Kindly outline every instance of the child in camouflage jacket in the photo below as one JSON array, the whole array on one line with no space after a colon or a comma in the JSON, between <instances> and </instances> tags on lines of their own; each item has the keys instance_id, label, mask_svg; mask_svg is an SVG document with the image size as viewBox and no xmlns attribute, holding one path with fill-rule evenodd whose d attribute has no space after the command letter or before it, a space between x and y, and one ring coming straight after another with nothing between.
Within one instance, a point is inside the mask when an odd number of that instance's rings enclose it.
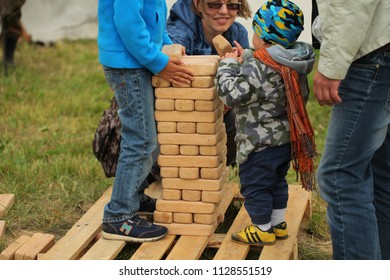
<instances>
[{"instance_id":1,"label":"child in camouflage jacket","mask_svg":"<svg viewBox=\"0 0 390 280\"><path fill-rule=\"evenodd\" d=\"M217 91L223 103L236 109L236 124L237 134L235 138L237 145L237 158L241 187L241 192L245 199L245 207L253 223L239 232L232 235L232 240L239 243L254 245L272 245L277 237L281 239L288 237L285 215L288 198L288 185L285 177L289 169L291 160L290 125L287 109L287 100L285 84L281 74L254 56L257 50L265 49L273 60L298 72L300 89L306 101L309 93L306 75L312 70L315 55L311 46L305 43L296 41L303 29L303 13L293 2L282 0L268 0L255 14L252 25L254 30L252 42L255 50L243 50L236 42L237 50L224 56L219 64L216 76Z\"/></svg>"}]
</instances>

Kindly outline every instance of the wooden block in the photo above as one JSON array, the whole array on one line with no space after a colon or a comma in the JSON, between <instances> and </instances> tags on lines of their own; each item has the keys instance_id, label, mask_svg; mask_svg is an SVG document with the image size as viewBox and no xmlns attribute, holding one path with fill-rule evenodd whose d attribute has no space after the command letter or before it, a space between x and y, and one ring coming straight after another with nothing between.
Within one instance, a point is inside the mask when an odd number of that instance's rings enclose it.
<instances>
[{"instance_id":1,"label":"wooden block","mask_svg":"<svg viewBox=\"0 0 390 280\"><path fill-rule=\"evenodd\" d=\"M168 228L168 233L170 234L179 235L208 237L208 236L213 234L217 227L217 222L215 222L215 223L211 225L201 224L195 224L197 223L190 224L172 223L170 224L156 223L164 226ZM191 251L193 250L189 250L187 251Z\"/></svg>"},{"instance_id":2,"label":"wooden block","mask_svg":"<svg viewBox=\"0 0 390 280\"><path fill-rule=\"evenodd\" d=\"M192 83L191 82L189 83L182 83L179 85L174 84L172 85L173 87L182 88L188 88L192 87Z\"/></svg>"},{"instance_id":3,"label":"wooden block","mask_svg":"<svg viewBox=\"0 0 390 280\"><path fill-rule=\"evenodd\" d=\"M190 211L193 213L203 213L208 214L213 213L216 209L216 208L215 204L210 203L198 202L180 201L168 200L157 200L156 205L156 210L166 212L172 212L187 213Z\"/></svg>"},{"instance_id":4,"label":"wooden block","mask_svg":"<svg viewBox=\"0 0 390 280\"><path fill-rule=\"evenodd\" d=\"M191 224L193 223L193 214L191 213L174 213L173 216L174 223Z\"/></svg>"},{"instance_id":5,"label":"wooden block","mask_svg":"<svg viewBox=\"0 0 390 280\"><path fill-rule=\"evenodd\" d=\"M220 178L223 174L224 170L225 170L226 160L223 160L218 167L214 168L201 168L200 171L200 178L205 179L211 179L215 180Z\"/></svg>"},{"instance_id":6,"label":"wooden block","mask_svg":"<svg viewBox=\"0 0 390 280\"><path fill-rule=\"evenodd\" d=\"M200 122L211 123L216 122L216 121L221 114L220 110L217 109L211 112L185 111L155 111L155 121L172 122L176 121L187 122Z\"/></svg>"},{"instance_id":7,"label":"wooden block","mask_svg":"<svg viewBox=\"0 0 390 280\"><path fill-rule=\"evenodd\" d=\"M222 136L219 135L219 133L213 134L190 134L170 133L159 133L158 136L158 143L161 145L167 144L167 145L171 144L182 145L198 145L213 146L218 144L218 140L221 139Z\"/></svg>"},{"instance_id":8,"label":"wooden block","mask_svg":"<svg viewBox=\"0 0 390 280\"><path fill-rule=\"evenodd\" d=\"M198 190L182 190L182 199L185 201L201 201L202 193L202 191Z\"/></svg>"},{"instance_id":9,"label":"wooden block","mask_svg":"<svg viewBox=\"0 0 390 280\"><path fill-rule=\"evenodd\" d=\"M175 100L171 99L156 99L155 102L155 108L156 110L167 111L173 111L175 108Z\"/></svg>"},{"instance_id":10,"label":"wooden block","mask_svg":"<svg viewBox=\"0 0 390 280\"><path fill-rule=\"evenodd\" d=\"M155 212L154 210L154 217L153 215L154 222L158 223L162 223L166 224L173 223L173 213L171 212L164 212L156 210Z\"/></svg>"},{"instance_id":11,"label":"wooden block","mask_svg":"<svg viewBox=\"0 0 390 280\"><path fill-rule=\"evenodd\" d=\"M172 99L177 99L202 100L214 100L216 96L217 96L215 87L207 88L177 88L171 87L169 88L156 88L155 91L155 96L157 100L157 98Z\"/></svg>"},{"instance_id":12,"label":"wooden block","mask_svg":"<svg viewBox=\"0 0 390 280\"><path fill-rule=\"evenodd\" d=\"M219 203L222 201L223 197L223 191L221 190L217 191L202 191L201 199L203 202L212 203Z\"/></svg>"},{"instance_id":13,"label":"wooden block","mask_svg":"<svg viewBox=\"0 0 390 280\"><path fill-rule=\"evenodd\" d=\"M186 100L176 99L174 103L174 109L178 111L194 111L195 107L194 100Z\"/></svg>"},{"instance_id":14,"label":"wooden block","mask_svg":"<svg viewBox=\"0 0 390 280\"><path fill-rule=\"evenodd\" d=\"M228 172L224 172L223 176L220 179L216 180L201 179L195 180L190 180L186 179L186 180L178 178L163 178L162 181L162 185L164 189L170 189L193 190L199 190L203 191L206 190L213 191L217 191L221 189L225 182L227 177Z\"/></svg>"},{"instance_id":15,"label":"wooden block","mask_svg":"<svg viewBox=\"0 0 390 280\"><path fill-rule=\"evenodd\" d=\"M230 43L221 35L216 35L212 40L212 42L217 52L221 57L225 55L226 53L230 53L234 51Z\"/></svg>"},{"instance_id":16,"label":"wooden block","mask_svg":"<svg viewBox=\"0 0 390 280\"><path fill-rule=\"evenodd\" d=\"M157 131L160 133L175 133L177 132L176 127L176 122L161 122L161 121L157 123Z\"/></svg>"},{"instance_id":17,"label":"wooden block","mask_svg":"<svg viewBox=\"0 0 390 280\"><path fill-rule=\"evenodd\" d=\"M192 87L195 88L208 88L213 87L215 82L214 81L214 76L193 76Z\"/></svg>"},{"instance_id":18,"label":"wooden block","mask_svg":"<svg viewBox=\"0 0 390 280\"><path fill-rule=\"evenodd\" d=\"M196 132L199 134L214 134L218 132L223 122L223 116L221 116L213 123L204 123L200 122L196 124Z\"/></svg>"},{"instance_id":19,"label":"wooden block","mask_svg":"<svg viewBox=\"0 0 390 280\"><path fill-rule=\"evenodd\" d=\"M41 253L45 253L54 245L55 239L54 235L51 234L35 233L30 239L19 248L16 250L15 255L15 260L32 260L36 259L38 254Z\"/></svg>"},{"instance_id":20,"label":"wooden block","mask_svg":"<svg viewBox=\"0 0 390 280\"><path fill-rule=\"evenodd\" d=\"M152 77L152 86L155 87L170 87L173 85L170 82L160 77L155 75L155 76Z\"/></svg>"},{"instance_id":21,"label":"wooden block","mask_svg":"<svg viewBox=\"0 0 390 280\"><path fill-rule=\"evenodd\" d=\"M179 145L173 145L163 144L165 145L160 145L160 153L164 155L178 155L180 154Z\"/></svg>"},{"instance_id":22,"label":"wooden block","mask_svg":"<svg viewBox=\"0 0 390 280\"><path fill-rule=\"evenodd\" d=\"M14 258L15 252L32 237L26 235L22 235L15 241L10 244L6 249L1 252L0 256L0 260L13 260Z\"/></svg>"},{"instance_id":23,"label":"wooden block","mask_svg":"<svg viewBox=\"0 0 390 280\"><path fill-rule=\"evenodd\" d=\"M196 76L200 76L215 75L217 69L218 63L218 61L211 61L191 60L187 60L183 57L183 65L186 69L190 71Z\"/></svg>"},{"instance_id":24,"label":"wooden block","mask_svg":"<svg viewBox=\"0 0 390 280\"><path fill-rule=\"evenodd\" d=\"M214 146L199 146L199 154L202 155L217 155L224 152L224 150L226 146L226 141L227 137L225 131L223 130L224 131L220 131L222 139Z\"/></svg>"},{"instance_id":25,"label":"wooden block","mask_svg":"<svg viewBox=\"0 0 390 280\"><path fill-rule=\"evenodd\" d=\"M145 189L145 194L153 198L160 199L162 194L161 195L162 189L161 183L160 181L156 181L152 183L151 183L148 188Z\"/></svg>"},{"instance_id":26,"label":"wooden block","mask_svg":"<svg viewBox=\"0 0 390 280\"><path fill-rule=\"evenodd\" d=\"M227 183L223 186L222 191L222 196L223 198L220 203L216 204L217 208L215 212L211 214L202 214L200 213L194 214L194 220L196 223L203 224L211 224L215 222L219 223L223 221L224 214L229 206L232 200L235 195L239 190L238 184L234 183Z\"/></svg>"},{"instance_id":27,"label":"wooden block","mask_svg":"<svg viewBox=\"0 0 390 280\"><path fill-rule=\"evenodd\" d=\"M196 133L196 123L192 122L178 122L177 125L177 132L179 133L188 134L192 134Z\"/></svg>"},{"instance_id":28,"label":"wooden block","mask_svg":"<svg viewBox=\"0 0 390 280\"><path fill-rule=\"evenodd\" d=\"M179 176L179 168L177 167L164 167L160 166L160 174L162 177L169 178L178 178Z\"/></svg>"},{"instance_id":29,"label":"wooden block","mask_svg":"<svg viewBox=\"0 0 390 280\"><path fill-rule=\"evenodd\" d=\"M190 60L197 61L205 61L214 62L218 62L220 61L220 57L217 55L185 55L187 56L183 56L183 60L186 61L192 61Z\"/></svg>"},{"instance_id":30,"label":"wooden block","mask_svg":"<svg viewBox=\"0 0 390 280\"><path fill-rule=\"evenodd\" d=\"M182 191L178 189L164 189L163 187L162 194L162 199L167 200L181 200L182 198Z\"/></svg>"},{"instance_id":31,"label":"wooden block","mask_svg":"<svg viewBox=\"0 0 390 280\"><path fill-rule=\"evenodd\" d=\"M166 54L171 57L175 58L182 59L183 50L183 46L182 46L179 44L172 44L168 45L164 45L162 48L162 52Z\"/></svg>"},{"instance_id":32,"label":"wooden block","mask_svg":"<svg viewBox=\"0 0 390 280\"><path fill-rule=\"evenodd\" d=\"M199 155L199 146L189 145L180 145L180 155L194 156Z\"/></svg>"},{"instance_id":33,"label":"wooden block","mask_svg":"<svg viewBox=\"0 0 390 280\"><path fill-rule=\"evenodd\" d=\"M218 156L189 156L179 155L181 156L161 155L161 153L158 157L158 164L162 167L210 167L210 168L219 166L220 161L220 157Z\"/></svg>"},{"instance_id":34,"label":"wooden block","mask_svg":"<svg viewBox=\"0 0 390 280\"><path fill-rule=\"evenodd\" d=\"M222 101L218 98L214 98L216 99L210 101L200 100L196 100L195 103L195 110L198 111L202 111L211 112L215 110L218 106L223 106L223 105Z\"/></svg>"},{"instance_id":35,"label":"wooden block","mask_svg":"<svg viewBox=\"0 0 390 280\"><path fill-rule=\"evenodd\" d=\"M179 170L179 178L184 179L190 179L194 180L195 179L199 179L200 177L199 168L197 167L188 168L184 167L180 167Z\"/></svg>"},{"instance_id":36,"label":"wooden block","mask_svg":"<svg viewBox=\"0 0 390 280\"><path fill-rule=\"evenodd\" d=\"M0 220L0 241L1 241L5 234L6 226L6 224L4 220Z\"/></svg>"},{"instance_id":37,"label":"wooden block","mask_svg":"<svg viewBox=\"0 0 390 280\"><path fill-rule=\"evenodd\" d=\"M0 218L5 216L15 203L15 195L13 194L0 194Z\"/></svg>"}]
</instances>

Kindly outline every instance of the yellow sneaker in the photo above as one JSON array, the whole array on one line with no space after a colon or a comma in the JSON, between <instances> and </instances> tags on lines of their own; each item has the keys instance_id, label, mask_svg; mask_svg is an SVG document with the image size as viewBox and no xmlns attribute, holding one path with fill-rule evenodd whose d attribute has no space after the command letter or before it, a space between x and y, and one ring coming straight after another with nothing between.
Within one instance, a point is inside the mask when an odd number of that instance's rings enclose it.
<instances>
[{"instance_id":1,"label":"yellow sneaker","mask_svg":"<svg viewBox=\"0 0 390 280\"><path fill-rule=\"evenodd\" d=\"M276 239L275 234L272 228L266 232L262 231L256 226L252 224L252 225L246 227L241 231L237 233L233 233L231 237L233 241L238 243L256 246L269 245L273 245Z\"/></svg>"},{"instance_id":2,"label":"yellow sneaker","mask_svg":"<svg viewBox=\"0 0 390 280\"><path fill-rule=\"evenodd\" d=\"M274 228L275 237L278 239L287 239L288 237L288 233L287 226L286 222L282 222L275 226L274 226L273 230Z\"/></svg>"}]
</instances>

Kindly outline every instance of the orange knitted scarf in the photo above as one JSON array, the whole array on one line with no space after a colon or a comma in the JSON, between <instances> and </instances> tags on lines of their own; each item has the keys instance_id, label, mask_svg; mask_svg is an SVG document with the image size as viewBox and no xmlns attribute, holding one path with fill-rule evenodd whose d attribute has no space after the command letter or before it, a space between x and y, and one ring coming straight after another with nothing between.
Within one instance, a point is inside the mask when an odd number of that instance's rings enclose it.
<instances>
[{"instance_id":1,"label":"orange knitted scarf","mask_svg":"<svg viewBox=\"0 0 390 280\"><path fill-rule=\"evenodd\" d=\"M313 158L317 155L314 138L314 132L306 110L305 104L299 84L299 76L297 72L289 67L278 63L274 60L265 49L260 49L254 53L254 57L258 59L278 72L282 76L286 90L287 102L287 110L290 127L290 138L292 150L292 164L294 169L297 173L297 181L299 175L304 189L309 191L315 189L315 179Z\"/></svg>"}]
</instances>

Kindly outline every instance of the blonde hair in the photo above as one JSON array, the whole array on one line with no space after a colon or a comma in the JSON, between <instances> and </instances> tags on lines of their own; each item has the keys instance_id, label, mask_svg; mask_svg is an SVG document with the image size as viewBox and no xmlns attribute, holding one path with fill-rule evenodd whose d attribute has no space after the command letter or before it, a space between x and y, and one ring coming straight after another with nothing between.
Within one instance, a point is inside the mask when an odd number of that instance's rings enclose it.
<instances>
[{"instance_id":1,"label":"blonde hair","mask_svg":"<svg viewBox=\"0 0 390 280\"><path fill-rule=\"evenodd\" d=\"M240 7L237 11L237 16L240 17L247 19L251 17L252 13L249 5L247 1L248 0L239 0L240 4L241 3ZM204 5L206 3L205 0L198 0L197 5L198 6L195 5L194 0L192 0L191 3L191 8L194 13L200 17L203 18L203 16L198 7L201 3L202 4Z\"/></svg>"}]
</instances>

